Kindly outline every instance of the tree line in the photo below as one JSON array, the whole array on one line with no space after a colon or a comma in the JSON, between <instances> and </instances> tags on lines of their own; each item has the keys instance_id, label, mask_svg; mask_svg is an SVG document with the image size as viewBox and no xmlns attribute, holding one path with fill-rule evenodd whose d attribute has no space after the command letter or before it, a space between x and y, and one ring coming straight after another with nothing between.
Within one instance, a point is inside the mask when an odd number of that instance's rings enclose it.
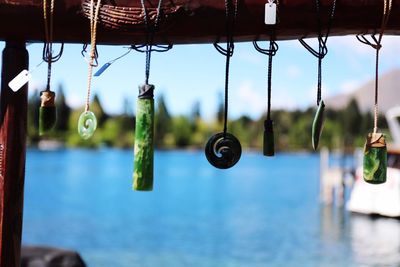
<instances>
[{"instance_id":1,"label":"tree line","mask_svg":"<svg viewBox=\"0 0 400 267\"><path fill-rule=\"evenodd\" d=\"M98 127L93 137L88 140L82 140L77 132L77 121L84 108L73 109L67 104L63 90L61 85L57 92L56 102L57 110L57 124L49 135L41 138L38 134L38 115L40 100L37 93L33 94L28 100L28 145L35 146L42 139L50 139L59 141L69 147L89 147L94 148L102 146L124 148L133 148L134 140L135 117L128 101L124 101L124 113L117 115L110 115L105 112L98 96L94 95L90 108L96 115L98 122ZM209 137L223 129L223 101L220 101L214 120L210 121L204 120L201 115L200 102L195 102L190 114L173 116L170 112L162 94L155 100L155 148L160 149L177 149L184 148L203 149ZM361 113L356 101L352 99L347 107L341 110L335 110L327 109L325 115L325 126L321 137L320 146L325 146L331 149L344 149L349 151L356 146L363 146L366 134L372 131L373 125L373 117L371 113ZM309 108L305 110L288 111L284 110L272 110L272 117L274 121L275 147L276 151L292 151L311 150L311 127L316 108ZM256 120L244 115L228 122L228 130L239 139L243 148L262 150L263 129L265 114L261 114L260 118ZM386 120L382 116L380 128L387 129Z\"/></svg>"}]
</instances>

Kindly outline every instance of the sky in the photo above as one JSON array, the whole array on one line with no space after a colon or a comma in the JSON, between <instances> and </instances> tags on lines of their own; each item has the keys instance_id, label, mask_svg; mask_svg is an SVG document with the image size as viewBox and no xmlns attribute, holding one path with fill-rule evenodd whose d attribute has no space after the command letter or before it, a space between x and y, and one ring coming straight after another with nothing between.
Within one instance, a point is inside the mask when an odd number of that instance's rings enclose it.
<instances>
[{"instance_id":1,"label":"sky","mask_svg":"<svg viewBox=\"0 0 400 267\"><path fill-rule=\"evenodd\" d=\"M165 53L153 53L149 83L156 85L155 97L164 96L170 112L175 115L189 115L195 102L199 100L202 116L211 120L215 115L220 96L224 91L225 57L217 52L211 43L201 45L177 45ZM272 91L272 108L301 109L314 105L316 101L317 61L298 41L278 41L279 49L273 60ZM244 114L256 120L265 112L267 103L267 56L256 51L251 43L237 43L231 60L229 88L229 118L236 118ZM328 55L323 59L322 78L322 98L355 90L360 86L374 78L375 51L370 47L358 42L354 36L344 36L340 37L330 37L328 41ZM124 99L129 99L134 110L138 92L138 85L144 82L145 54L134 51L112 64L100 77L93 77L92 94L97 92L106 111L115 114L122 112ZM83 106L86 94L88 70L87 65L81 54L82 44L66 44L61 59L53 65L51 86L54 91L62 84L69 104L73 107ZM43 64L35 68L41 62L42 44L29 44L27 48L30 56L29 62L32 78L29 85L29 93L33 94L36 90L45 88L47 67ZM396 68L400 68L400 37L384 36L381 52L380 69L381 74ZM100 66L126 52L126 46L98 46ZM315 39L308 39L315 48L317 44ZM267 47L267 42L261 42L260 46ZM4 42L0 42L0 49L4 49ZM55 45L57 51L59 46Z\"/></svg>"}]
</instances>

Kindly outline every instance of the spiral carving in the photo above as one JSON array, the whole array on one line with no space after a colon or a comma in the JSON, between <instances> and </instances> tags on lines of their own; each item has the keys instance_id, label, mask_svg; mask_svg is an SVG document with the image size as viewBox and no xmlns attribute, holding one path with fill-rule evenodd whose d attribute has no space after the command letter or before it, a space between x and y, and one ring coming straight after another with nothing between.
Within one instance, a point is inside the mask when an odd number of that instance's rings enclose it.
<instances>
[{"instance_id":1,"label":"spiral carving","mask_svg":"<svg viewBox=\"0 0 400 267\"><path fill-rule=\"evenodd\" d=\"M94 113L90 111L85 111L80 115L78 123L78 132L82 139L86 140L90 138L94 133L97 127L97 121L96 117Z\"/></svg>"},{"instance_id":2,"label":"spiral carving","mask_svg":"<svg viewBox=\"0 0 400 267\"><path fill-rule=\"evenodd\" d=\"M236 137L229 133L223 134L225 133L217 133L210 138L206 145L205 150L206 157L210 164L217 168L222 169L226 169L231 167L235 165L239 160L241 156L241 147L240 143Z\"/></svg>"}]
</instances>

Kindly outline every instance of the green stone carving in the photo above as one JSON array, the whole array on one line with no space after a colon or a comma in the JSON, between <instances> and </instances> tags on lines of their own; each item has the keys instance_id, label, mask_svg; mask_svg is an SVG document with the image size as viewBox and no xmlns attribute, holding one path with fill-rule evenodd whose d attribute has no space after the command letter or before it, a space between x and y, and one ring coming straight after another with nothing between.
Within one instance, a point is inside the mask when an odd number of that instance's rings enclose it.
<instances>
[{"instance_id":1,"label":"green stone carving","mask_svg":"<svg viewBox=\"0 0 400 267\"><path fill-rule=\"evenodd\" d=\"M137 102L136 123L135 136L134 159L133 188L134 190L143 191L151 191L153 188L153 176L154 154L154 107L153 92L154 86L150 85L145 85L139 88L143 94L139 95L139 98Z\"/></svg>"},{"instance_id":2,"label":"green stone carving","mask_svg":"<svg viewBox=\"0 0 400 267\"><path fill-rule=\"evenodd\" d=\"M324 113L325 105L323 101L321 101L316 112L313 122L312 127L312 145L314 150L317 150L321 134L323 129L324 123Z\"/></svg>"},{"instance_id":3,"label":"green stone carving","mask_svg":"<svg viewBox=\"0 0 400 267\"><path fill-rule=\"evenodd\" d=\"M386 182L387 166L387 151L385 139L384 135L381 133L369 133L367 139L365 146L364 154L363 167L363 176L365 181L372 184L381 184Z\"/></svg>"},{"instance_id":4,"label":"green stone carving","mask_svg":"<svg viewBox=\"0 0 400 267\"><path fill-rule=\"evenodd\" d=\"M94 133L97 127L97 120L94 113L90 111L84 111L80 116L78 122L78 132L81 137L85 140L89 139Z\"/></svg>"},{"instance_id":5,"label":"green stone carving","mask_svg":"<svg viewBox=\"0 0 400 267\"><path fill-rule=\"evenodd\" d=\"M41 105L39 109L39 135L44 135L53 129L56 123L57 116L56 115L56 109L54 101L55 101L55 93L49 90L45 90L40 93L41 101Z\"/></svg>"}]
</instances>

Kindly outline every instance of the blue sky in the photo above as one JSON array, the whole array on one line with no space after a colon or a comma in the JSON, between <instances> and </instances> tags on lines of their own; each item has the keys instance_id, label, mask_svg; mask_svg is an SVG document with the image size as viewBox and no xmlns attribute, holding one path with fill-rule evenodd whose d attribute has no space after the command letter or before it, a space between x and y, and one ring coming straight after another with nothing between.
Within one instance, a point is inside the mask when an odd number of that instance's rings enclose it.
<instances>
[{"instance_id":1,"label":"blue sky","mask_svg":"<svg viewBox=\"0 0 400 267\"><path fill-rule=\"evenodd\" d=\"M150 82L156 86L155 97L163 93L172 114L188 114L196 100L200 100L202 115L207 118L213 118L218 101L218 94L223 92L224 82L225 58L210 44L204 45L175 45L172 50L165 53L153 53L152 58ZM317 60L296 41L279 41L279 50L273 61L273 70L272 107L293 109L306 107L315 104L316 98ZM266 89L267 57L255 51L251 43L236 43L231 65L229 102L230 106L229 117L235 118L241 115L248 115L254 118L259 118L266 108ZM333 95L354 90L374 77L374 50L358 42L353 35L343 37L331 37L328 41L329 52L323 62L323 98ZM100 76L93 79L92 91L98 93L107 112L118 113L122 111L124 98L129 98L134 106L136 99L138 85L144 81L144 54L133 51L127 56L116 62ZM74 107L82 106L86 97L87 65L80 53L82 45L66 44L62 58L53 65L52 88L56 90L59 84L63 83L68 103ZM381 53L380 74L395 68L400 68L400 38L384 36ZM122 46L98 46L100 66L122 54L127 50ZM30 93L33 93L35 88L44 88L46 79L46 65L43 64L33 72L30 84ZM41 62L42 44L30 44L28 48L30 55L30 65L31 69ZM317 45L315 39L310 39L311 44ZM4 42L0 42L0 49L4 49ZM267 46L264 41L261 46Z\"/></svg>"}]
</instances>

